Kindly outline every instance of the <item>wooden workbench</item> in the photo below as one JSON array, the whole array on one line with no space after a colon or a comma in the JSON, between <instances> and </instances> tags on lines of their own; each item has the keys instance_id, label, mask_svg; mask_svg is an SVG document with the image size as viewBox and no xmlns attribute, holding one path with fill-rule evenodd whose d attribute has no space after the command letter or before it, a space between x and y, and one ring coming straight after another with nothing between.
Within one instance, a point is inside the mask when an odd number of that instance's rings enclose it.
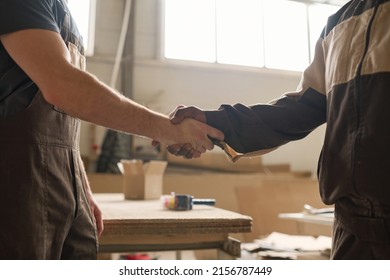
<instances>
[{"instance_id":1,"label":"wooden workbench","mask_svg":"<svg viewBox=\"0 0 390 280\"><path fill-rule=\"evenodd\" d=\"M211 249L217 249L224 252L233 257L240 257L240 241L230 238L228 234L250 232L252 221L250 217L233 212L206 205L195 205L192 211L176 211L164 209L160 200L125 200L123 194L117 193L115 194L95 194L95 198L103 213L103 220L105 229L99 241L99 252L103 253L153 251Z\"/></svg>"}]
</instances>

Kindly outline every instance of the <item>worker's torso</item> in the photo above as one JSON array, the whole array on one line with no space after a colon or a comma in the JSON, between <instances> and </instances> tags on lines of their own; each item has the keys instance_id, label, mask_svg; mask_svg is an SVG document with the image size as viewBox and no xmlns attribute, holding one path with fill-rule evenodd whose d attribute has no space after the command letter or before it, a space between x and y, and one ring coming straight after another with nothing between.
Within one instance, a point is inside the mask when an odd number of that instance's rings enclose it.
<instances>
[{"instance_id":1,"label":"worker's torso","mask_svg":"<svg viewBox=\"0 0 390 280\"><path fill-rule=\"evenodd\" d=\"M96 253L96 233L85 193L86 180L79 152L80 120L72 117L45 101L39 89L11 59L0 45L0 193L0 218L4 230L0 231L0 258L52 259L67 258L93 258ZM78 68L85 68L85 60L80 38L67 9L62 1L53 0L52 11L62 37L68 47L72 63ZM83 230L86 232L80 235L82 242L73 250L64 249L64 244L72 243L74 236L78 236ZM71 244L67 247L73 248Z\"/></svg>"},{"instance_id":2,"label":"worker's torso","mask_svg":"<svg viewBox=\"0 0 390 280\"><path fill-rule=\"evenodd\" d=\"M8 71L2 73L0 80L0 96L7 96L1 100L0 107L2 112L7 114L0 117L0 174L9 174L9 176L0 176L0 187L15 185L19 181L22 186L24 181L32 183L37 180L36 184L44 183L39 180L47 180L46 172L54 173L59 172L58 176L67 176L70 171L65 172L57 170L59 166L48 164L52 160L62 161L61 166L73 166L74 157L78 157L79 150L80 120L74 118L52 105L46 102L38 88L21 69L12 60L9 56L4 55L4 49L1 57L7 61ZM85 58L82 54L83 50L80 37L74 24L66 5L60 0L52 0L52 13L58 25L58 29L64 41L68 47L72 63L78 68L85 69ZM17 176L21 169L31 173L24 176ZM23 168L16 167L23 161ZM53 151L63 147L64 151ZM66 153L74 153L78 153L71 156Z\"/></svg>"},{"instance_id":3,"label":"worker's torso","mask_svg":"<svg viewBox=\"0 0 390 280\"><path fill-rule=\"evenodd\" d=\"M0 41L0 119L5 118L8 116L14 115L28 107L38 90L38 87L34 83L12 59L8 54L4 47ZM64 0L41 0L51 7L51 16L56 22L48 22L47 25L55 24L58 28L64 41L67 45L71 43L77 47L78 51L82 54L84 54L82 39L75 23L71 16L68 8ZM34 26L33 20L31 20L31 26ZM28 21L24 24L28 26Z\"/></svg>"},{"instance_id":4,"label":"worker's torso","mask_svg":"<svg viewBox=\"0 0 390 280\"><path fill-rule=\"evenodd\" d=\"M330 18L323 41L323 48L325 60L325 84L328 104L327 115L327 126L324 147L321 155L319 173L322 197L326 203L333 203L339 199L346 196L378 201L390 207L389 199L390 193L390 180L388 176L390 169L389 159L390 155L390 131L388 122L390 118L389 104L390 100L390 1L353 1L347 8Z\"/></svg>"}]
</instances>

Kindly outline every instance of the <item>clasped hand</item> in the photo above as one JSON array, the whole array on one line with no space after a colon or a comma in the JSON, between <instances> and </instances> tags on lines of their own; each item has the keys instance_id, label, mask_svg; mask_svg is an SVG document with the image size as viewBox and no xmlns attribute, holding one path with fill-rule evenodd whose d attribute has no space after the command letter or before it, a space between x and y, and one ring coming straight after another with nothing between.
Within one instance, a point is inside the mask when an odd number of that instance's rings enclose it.
<instances>
[{"instance_id":1,"label":"clasped hand","mask_svg":"<svg viewBox=\"0 0 390 280\"><path fill-rule=\"evenodd\" d=\"M206 116L203 110L196 107L179 105L175 110L170 113L169 116L171 123L175 125L186 125L186 132L191 137L191 141L187 142L177 143L169 145L167 147L168 152L174 155L183 157L189 159L199 157L208 150L212 150L214 146L212 139L223 141L225 135L219 130L206 124ZM152 141L152 145L156 146L160 144L156 141ZM201 129L202 133L198 133L199 129Z\"/></svg>"}]
</instances>

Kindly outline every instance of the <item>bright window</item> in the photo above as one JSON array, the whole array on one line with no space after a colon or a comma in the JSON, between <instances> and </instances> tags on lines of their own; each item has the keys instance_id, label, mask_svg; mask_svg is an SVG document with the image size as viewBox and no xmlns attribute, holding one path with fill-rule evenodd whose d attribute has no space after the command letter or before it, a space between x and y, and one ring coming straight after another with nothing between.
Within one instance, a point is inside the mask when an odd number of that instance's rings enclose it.
<instances>
[{"instance_id":1,"label":"bright window","mask_svg":"<svg viewBox=\"0 0 390 280\"><path fill-rule=\"evenodd\" d=\"M310 43L311 51L310 49L311 58L313 58L314 54L315 45L318 37L319 37L325 24L327 20L328 15L330 15L336 12L339 8L338 6L319 4L309 5L309 11L310 33Z\"/></svg>"},{"instance_id":2,"label":"bright window","mask_svg":"<svg viewBox=\"0 0 390 280\"><path fill-rule=\"evenodd\" d=\"M264 66L262 35L262 21L259 15L262 9L260 0L217 0L217 5L216 14L217 18L216 23L216 30L217 36L216 45L217 63L234 64L249 66Z\"/></svg>"},{"instance_id":3,"label":"bright window","mask_svg":"<svg viewBox=\"0 0 390 280\"><path fill-rule=\"evenodd\" d=\"M164 58L209 62L214 63L239 65L301 71L310 63L313 55L314 46L326 22L327 17L337 10L340 6L320 4L309 4L298 1L276 0L165 0L163 13L164 23Z\"/></svg>"},{"instance_id":4,"label":"bright window","mask_svg":"<svg viewBox=\"0 0 390 280\"><path fill-rule=\"evenodd\" d=\"M83 38L84 45L86 50L86 54L89 56L93 55L94 42L95 20L95 0L68 0L68 6L77 24L77 26Z\"/></svg>"},{"instance_id":5,"label":"bright window","mask_svg":"<svg viewBox=\"0 0 390 280\"><path fill-rule=\"evenodd\" d=\"M264 30L265 34L264 38L265 52L265 66L269 68L292 70L302 70L309 64L308 37L306 9L306 4L291 1L277 0L264 1Z\"/></svg>"},{"instance_id":6,"label":"bright window","mask_svg":"<svg viewBox=\"0 0 390 280\"><path fill-rule=\"evenodd\" d=\"M216 57L215 48L215 31L213 27L215 24L215 1L205 0L195 0L188 1L184 0L168 0L165 6L165 56L168 58L199 61L210 62L214 62Z\"/></svg>"}]
</instances>

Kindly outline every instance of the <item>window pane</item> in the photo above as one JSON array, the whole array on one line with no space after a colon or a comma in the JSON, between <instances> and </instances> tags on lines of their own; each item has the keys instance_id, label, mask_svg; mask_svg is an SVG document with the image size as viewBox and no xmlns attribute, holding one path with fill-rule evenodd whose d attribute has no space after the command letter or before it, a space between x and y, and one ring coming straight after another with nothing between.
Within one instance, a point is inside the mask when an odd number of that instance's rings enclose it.
<instances>
[{"instance_id":1,"label":"window pane","mask_svg":"<svg viewBox=\"0 0 390 280\"><path fill-rule=\"evenodd\" d=\"M266 0L264 3L264 10L265 56L265 63L266 67L271 68L302 71L309 64L308 47L307 15L305 4L290 1L276 0Z\"/></svg>"},{"instance_id":2,"label":"window pane","mask_svg":"<svg viewBox=\"0 0 390 280\"><path fill-rule=\"evenodd\" d=\"M309 10L310 37L311 58L315 57L314 56L315 45L323 29L327 22L327 18L332 14L336 12L340 7L339 6L320 4L313 4L315 5L310 5Z\"/></svg>"},{"instance_id":3,"label":"window pane","mask_svg":"<svg viewBox=\"0 0 390 280\"><path fill-rule=\"evenodd\" d=\"M249 66L258 66L260 67L264 65L263 58L263 37L262 32L261 1L257 0L217 0L217 61L221 63L242 65Z\"/></svg>"},{"instance_id":4,"label":"window pane","mask_svg":"<svg viewBox=\"0 0 390 280\"><path fill-rule=\"evenodd\" d=\"M200 61L211 62L215 62L216 58L215 49L215 0L165 0L165 57L169 58Z\"/></svg>"},{"instance_id":5,"label":"window pane","mask_svg":"<svg viewBox=\"0 0 390 280\"><path fill-rule=\"evenodd\" d=\"M90 12L91 0L68 0L68 6L77 25L78 29L82 36L85 49L87 50L93 46L89 46L90 36L89 32L90 30Z\"/></svg>"}]
</instances>

